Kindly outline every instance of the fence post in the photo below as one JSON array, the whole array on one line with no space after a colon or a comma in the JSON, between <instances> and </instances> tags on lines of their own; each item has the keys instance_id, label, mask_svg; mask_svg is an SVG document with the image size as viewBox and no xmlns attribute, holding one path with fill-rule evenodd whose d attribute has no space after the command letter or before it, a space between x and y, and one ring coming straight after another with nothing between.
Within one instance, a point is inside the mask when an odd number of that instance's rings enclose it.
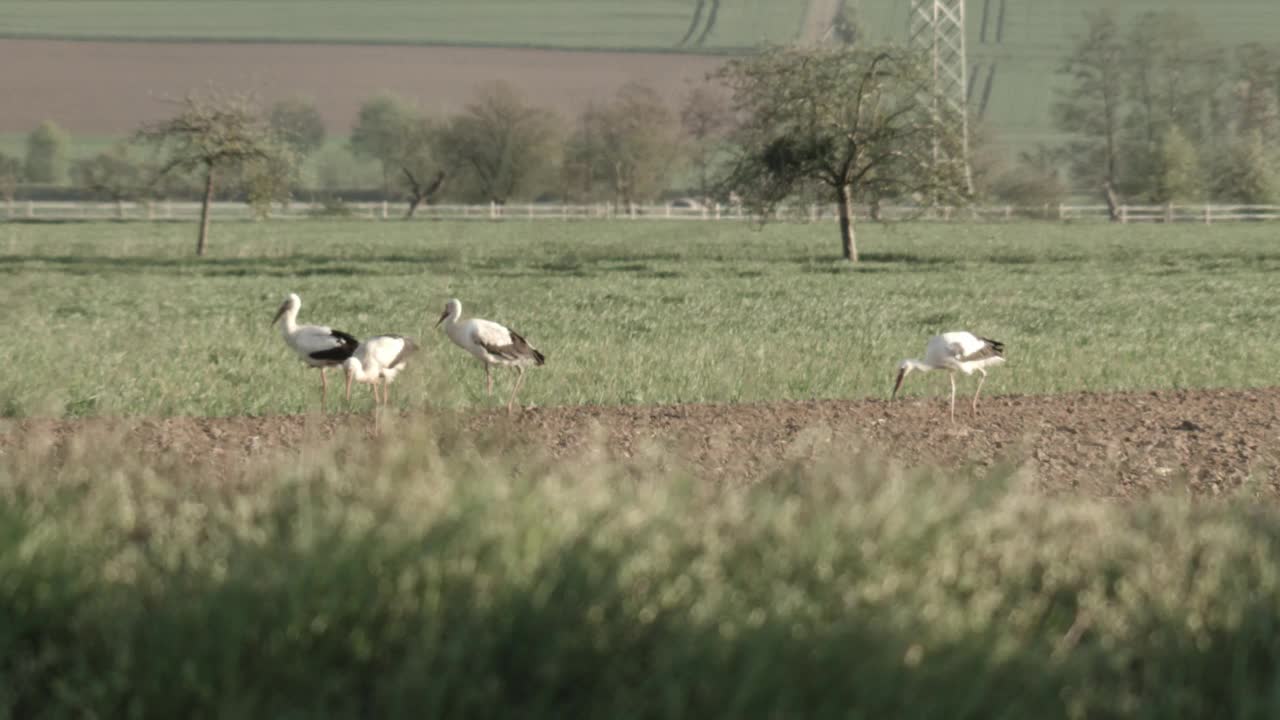
<instances>
[{"instance_id":1,"label":"fence post","mask_svg":"<svg viewBox=\"0 0 1280 720\"><path fill-rule=\"evenodd\" d=\"M1004 213L1006 222L1010 222L1012 215L1012 207L1006 204Z\"/></svg>"},{"instance_id":2,"label":"fence post","mask_svg":"<svg viewBox=\"0 0 1280 720\"><path fill-rule=\"evenodd\" d=\"M721 220L721 206L719 202L716 202L714 208L714 215L716 220Z\"/></svg>"},{"instance_id":3,"label":"fence post","mask_svg":"<svg viewBox=\"0 0 1280 720\"><path fill-rule=\"evenodd\" d=\"M1207 225L1211 224L1211 217L1212 213L1210 204L1206 203L1204 210L1204 223Z\"/></svg>"},{"instance_id":4,"label":"fence post","mask_svg":"<svg viewBox=\"0 0 1280 720\"><path fill-rule=\"evenodd\" d=\"M1066 218L1065 208L1063 203L1059 202L1057 208L1057 219L1060 221L1064 221Z\"/></svg>"},{"instance_id":5,"label":"fence post","mask_svg":"<svg viewBox=\"0 0 1280 720\"><path fill-rule=\"evenodd\" d=\"M1172 203L1166 203L1165 208L1165 223L1173 223L1173 208Z\"/></svg>"},{"instance_id":6,"label":"fence post","mask_svg":"<svg viewBox=\"0 0 1280 720\"><path fill-rule=\"evenodd\" d=\"M26 204L26 217L30 218L34 217L34 205L32 201L28 200Z\"/></svg>"},{"instance_id":7,"label":"fence post","mask_svg":"<svg viewBox=\"0 0 1280 720\"><path fill-rule=\"evenodd\" d=\"M1127 216L1127 205L1121 205L1119 209L1119 216L1121 224L1127 224L1128 219Z\"/></svg>"}]
</instances>

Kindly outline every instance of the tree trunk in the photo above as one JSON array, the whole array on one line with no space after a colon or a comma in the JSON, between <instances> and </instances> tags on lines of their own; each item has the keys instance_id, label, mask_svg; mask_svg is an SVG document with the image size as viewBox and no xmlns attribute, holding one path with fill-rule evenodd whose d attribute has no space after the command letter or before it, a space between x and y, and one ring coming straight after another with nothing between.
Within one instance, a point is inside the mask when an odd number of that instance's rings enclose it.
<instances>
[{"instance_id":1,"label":"tree trunk","mask_svg":"<svg viewBox=\"0 0 1280 720\"><path fill-rule=\"evenodd\" d=\"M842 244L842 250L843 258L853 263L858 262L854 224L850 192L850 188L846 185L839 188L837 193L839 222Z\"/></svg>"},{"instance_id":2,"label":"tree trunk","mask_svg":"<svg viewBox=\"0 0 1280 720\"><path fill-rule=\"evenodd\" d=\"M210 219L209 215L214 193L214 166L208 165L206 171L205 190L203 198L199 231L196 252L197 256L204 256L207 242L207 238Z\"/></svg>"},{"instance_id":3,"label":"tree trunk","mask_svg":"<svg viewBox=\"0 0 1280 720\"><path fill-rule=\"evenodd\" d=\"M1119 204L1110 181L1104 181L1103 188L1104 199L1107 204L1110 222L1120 222Z\"/></svg>"},{"instance_id":4,"label":"tree trunk","mask_svg":"<svg viewBox=\"0 0 1280 720\"><path fill-rule=\"evenodd\" d=\"M430 203L433 195L441 188L446 176L445 171L440 170L430 184L425 188L408 168L401 168L410 185L409 206L403 220L409 220L413 218L416 211L421 204L425 202Z\"/></svg>"},{"instance_id":5,"label":"tree trunk","mask_svg":"<svg viewBox=\"0 0 1280 720\"><path fill-rule=\"evenodd\" d=\"M415 193L411 195L408 209L403 219L408 221L414 217L416 210L422 201L422 197Z\"/></svg>"}]
</instances>

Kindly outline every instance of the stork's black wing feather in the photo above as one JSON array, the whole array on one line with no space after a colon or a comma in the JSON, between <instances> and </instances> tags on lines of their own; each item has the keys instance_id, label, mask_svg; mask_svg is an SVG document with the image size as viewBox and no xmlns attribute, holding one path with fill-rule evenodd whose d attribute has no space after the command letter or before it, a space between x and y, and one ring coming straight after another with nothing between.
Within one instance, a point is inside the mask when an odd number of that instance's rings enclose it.
<instances>
[{"instance_id":1,"label":"stork's black wing feather","mask_svg":"<svg viewBox=\"0 0 1280 720\"><path fill-rule=\"evenodd\" d=\"M358 339L348 333L338 330L331 330L331 336L337 340L339 344L335 347L312 353L308 356L316 360L326 360L340 363L352 356L360 344Z\"/></svg>"},{"instance_id":2,"label":"stork's black wing feather","mask_svg":"<svg viewBox=\"0 0 1280 720\"><path fill-rule=\"evenodd\" d=\"M475 342L491 354L512 361L518 361L524 359L532 359L536 365L543 365L545 361L545 355L533 347L521 336L516 332L508 328L507 331L512 340L510 344L499 346L486 343L478 337L474 338Z\"/></svg>"},{"instance_id":3,"label":"stork's black wing feather","mask_svg":"<svg viewBox=\"0 0 1280 720\"><path fill-rule=\"evenodd\" d=\"M999 341L978 336L978 339L982 341L985 345L979 350L959 359L963 361L971 361L994 357L1004 357L1004 344Z\"/></svg>"}]
</instances>

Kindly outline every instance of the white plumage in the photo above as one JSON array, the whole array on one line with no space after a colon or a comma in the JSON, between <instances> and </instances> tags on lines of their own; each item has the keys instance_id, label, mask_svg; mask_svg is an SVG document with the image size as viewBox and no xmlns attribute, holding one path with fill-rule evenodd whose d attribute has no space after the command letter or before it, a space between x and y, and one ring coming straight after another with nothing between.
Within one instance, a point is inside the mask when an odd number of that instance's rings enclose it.
<instances>
[{"instance_id":1,"label":"white plumage","mask_svg":"<svg viewBox=\"0 0 1280 720\"><path fill-rule=\"evenodd\" d=\"M462 309L461 302L455 298L448 301L436 325L443 323L446 334L456 344L483 362L486 375L486 392L490 397L492 393L491 366L498 365L513 367L518 374L508 405L508 413L512 410L514 400L523 380L525 367L544 365L545 356L516 332L500 324L491 321L475 318L459 322Z\"/></svg>"},{"instance_id":2,"label":"white plumage","mask_svg":"<svg viewBox=\"0 0 1280 720\"><path fill-rule=\"evenodd\" d=\"M322 381L322 409L327 404L327 368L339 366L356 351L358 340L349 334L326 326L297 324L297 318L301 305L300 297L292 292L282 303L273 319L272 324L284 319L281 329L283 340L306 365L320 369Z\"/></svg>"},{"instance_id":3,"label":"white plumage","mask_svg":"<svg viewBox=\"0 0 1280 720\"><path fill-rule=\"evenodd\" d=\"M931 337L927 344L924 359L906 359L901 362L891 398L895 397L906 375L915 370L923 371L944 370L949 373L951 384L950 415L954 422L956 388L955 383L955 372L959 371L967 375L979 372L980 378L972 403L972 410L976 415L978 397L987 374L986 368L1005 363L1004 346L1001 342L981 337L965 331L953 331Z\"/></svg>"},{"instance_id":4,"label":"white plumage","mask_svg":"<svg viewBox=\"0 0 1280 720\"><path fill-rule=\"evenodd\" d=\"M389 385L405 366L408 357L419 349L413 340L399 335L389 334L372 337L361 342L355 353L344 361L343 365L346 375L346 399L349 403L352 380L372 385L375 402L375 407L379 402L379 383L383 388L381 402L385 407L389 402Z\"/></svg>"}]
</instances>

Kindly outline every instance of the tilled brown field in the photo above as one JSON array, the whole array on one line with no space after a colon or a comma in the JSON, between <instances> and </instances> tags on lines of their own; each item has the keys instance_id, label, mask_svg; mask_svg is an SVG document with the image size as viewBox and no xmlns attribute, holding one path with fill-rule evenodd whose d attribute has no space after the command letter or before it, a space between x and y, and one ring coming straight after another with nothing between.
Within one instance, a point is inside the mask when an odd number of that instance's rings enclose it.
<instances>
[{"instance_id":1,"label":"tilled brown field","mask_svg":"<svg viewBox=\"0 0 1280 720\"><path fill-rule=\"evenodd\" d=\"M247 43L88 42L0 39L0 96L23 99L7 105L0 117L0 133L27 133L43 120L52 119L73 133L110 136L130 133L140 124L172 113L171 100L213 84L220 88L255 92L263 103L298 94L314 99L333 137L345 135L355 119L360 104L385 90L418 101L428 113L453 113L472 100L477 86L500 80L510 83L528 98L570 117L589 103L611 97L625 82L638 81L649 85L674 104L687 90L689 81L699 81L723 62L723 58L669 53L559 51L526 49Z\"/></svg>"},{"instance_id":2,"label":"tilled brown field","mask_svg":"<svg viewBox=\"0 0 1280 720\"><path fill-rule=\"evenodd\" d=\"M1280 388L1263 389L992 397L984 400L979 417L959 412L955 426L947 421L944 401L914 400L892 404L879 400L787 402L765 404L531 408L510 417L500 410L434 417L438 423L460 422L472 433L543 446L556 457L572 457L603 446L610 455L624 459L654 447L669 447L674 462L687 463L709 480L735 483L759 479L784 467L866 450L907 464L988 465L1007 462L1027 469L1047 493L1077 492L1106 497L1127 497L1186 487L1198 495L1220 495L1245 485L1266 496L1280 496ZM189 461L230 471L248 458L276 451L293 451L353 429L373 433L369 414L300 416L12 422L0 434L0 452L16 452L29 443L59 443L106 428L124 432L125 442L145 452L171 452ZM407 416L385 424L383 435L390 437Z\"/></svg>"}]
</instances>

